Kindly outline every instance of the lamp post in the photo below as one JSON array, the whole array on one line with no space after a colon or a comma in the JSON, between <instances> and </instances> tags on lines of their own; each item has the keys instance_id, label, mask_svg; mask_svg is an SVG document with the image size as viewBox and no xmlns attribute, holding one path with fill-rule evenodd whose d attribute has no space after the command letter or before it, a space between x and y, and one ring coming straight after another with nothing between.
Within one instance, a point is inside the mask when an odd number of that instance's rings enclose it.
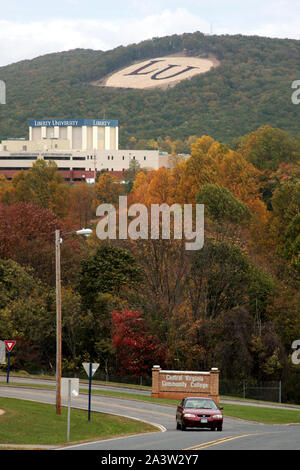
<instances>
[{"instance_id":1,"label":"lamp post","mask_svg":"<svg viewBox=\"0 0 300 470\"><path fill-rule=\"evenodd\" d=\"M62 240L60 230L55 230L55 250L56 272L56 414L61 414L61 370L62 348L62 327L61 304L61 266L60 247ZM68 232L61 234L63 235L75 233L78 235L90 236L92 233L92 229L82 229L76 231Z\"/></svg>"}]
</instances>

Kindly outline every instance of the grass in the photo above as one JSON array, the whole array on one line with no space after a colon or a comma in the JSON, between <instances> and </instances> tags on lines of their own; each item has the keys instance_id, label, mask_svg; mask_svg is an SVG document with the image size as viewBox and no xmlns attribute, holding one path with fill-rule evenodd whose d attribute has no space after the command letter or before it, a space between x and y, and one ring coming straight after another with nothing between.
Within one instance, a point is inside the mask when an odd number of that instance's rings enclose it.
<instances>
[{"instance_id":1,"label":"grass","mask_svg":"<svg viewBox=\"0 0 300 470\"><path fill-rule=\"evenodd\" d=\"M224 408L223 412L224 416L259 422L269 424L300 424L300 409L290 410L282 408L270 408L262 406L254 406L256 401L252 400L253 405L242 405L243 399L239 399L241 404L232 404L222 403ZM170 399L154 398L150 396L131 393L123 393L118 391L98 390L93 389L92 392L93 395L127 399L152 403L177 407L179 400ZM35 385L30 384L30 387L35 388L54 388L55 385L51 386ZM87 390L81 388L79 393L88 394ZM20 384L11 384L11 386L26 386ZM4 381L2 385L7 385ZM257 401L260 405L262 402ZM100 384L100 382L95 382L95 383ZM120 384L114 384L118 386Z\"/></svg>"},{"instance_id":2,"label":"grass","mask_svg":"<svg viewBox=\"0 0 300 470\"><path fill-rule=\"evenodd\" d=\"M176 406L179 402L179 400L170 399L154 398L149 395L142 395L138 394L125 392L104 390L99 390L93 389L92 385L92 395L113 397L114 398L119 398L135 400L165 405L171 405ZM33 383L28 384L22 383L24 384L16 383L12 382L8 384L4 381L0 381L0 386L3 385L7 387L20 388L46 389L55 390L55 382L53 385L31 384ZM88 389L80 388L80 394L88 394Z\"/></svg>"},{"instance_id":3,"label":"grass","mask_svg":"<svg viewBox=\"0 0 300 470\"><path fill-rule=\"evenodd\" d=\"M103 380L98 380L93 377L93 383L97 385L111 386L113 387L115 386L119 388L127 388L140 390L151 391L152 387L150 386L135 384L131 384L115 382L107 382ZM25 371L14 371L12 376L23 378L42 379L55 381L55 377L48 375L38 375L30 374ZM2 370L0 365L0 378L3 377L3 381L6 380L6 371ZM88 379L84 379L80 378L80 382L88 384Z\"/></svg>"},{"instance_id":4,"label":"grass","mask_svg":"<svg viewBox=\"0 0 300 470\"><path fill-rule=\"evenodd\" d=\"M278 408L269 408L261 406L247 405L223 404L223 412L224 416L232 417L246 420L250 421L254 421L267 424L300 424L300 410L296 409L294 410L290 410Z\"/></svg>"},{"instance_id":5,"label":"grass","mask_svg":"<svg viewBox=\"0 0 300 470\"><path fill-rule=\"evenodd\" d=\"M6 412L0 416L0 444L7 444L32 445L62 445L67 443L67 409L63 407L61 415L55 414L55 406L11 398L0 398L0 408ZM87 416L87 412L82 410L71 409L70 430L70 442L81 442L122 436L148 432L157 432L157 428L146 423L121 417L100 413L93 412L89 423Z\"/></svg>"}]
</instances>

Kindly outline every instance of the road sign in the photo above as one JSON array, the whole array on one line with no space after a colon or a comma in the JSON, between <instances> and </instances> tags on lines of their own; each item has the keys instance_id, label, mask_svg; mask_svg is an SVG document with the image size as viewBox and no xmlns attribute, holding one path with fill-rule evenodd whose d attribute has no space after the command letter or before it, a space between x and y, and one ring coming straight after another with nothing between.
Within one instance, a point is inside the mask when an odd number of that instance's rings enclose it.
<instances>
[{"instance_id":1,"label":"road sign","mask_svg":"<svg viewBox=\"0 0 300 470\"><path fill-rule=\"evenodd\" d=\"M16 341L14 340L6 340L4 341L5 343L6 348L9 353L11 352L16 343Z\"/></svg>"},{"instance_id":2,"label":"road sign","mask_svg":"<svg viewBox=\"0 0 300 470\"><path fill-rule=\"evenodd\" d=\"M70 387L71 392L70 392L73 397L77 397L79 393L79 379L77 378L61 378L61 396L64 397L68 397L69 395L69 382L71 382L70 385L71 389Z\"/></svg>"},{"instance_id":3,"label":"road sign","mask_svg":"<svg viewBox=\"0 0 300 470\"><path fill-rule=\"evenodd\" d=\"M92 377L98 368L99 366L99 363L87 363L83 363L83 366L89 378L90 376L90 364L91 364L91 375Z\"/></svg>"},{"instance_id":4,"label":"road sign","mask_svg":"<svg viewBox=\"0 0 300 470\"><path fill-rule=\"evenodd\" d=\"M0 340L0 364L5 364L6 362L6 349L4 341Z\"/></svg>"},{"instance_id":5,"label":"road sign","mask_svg":"<svg viewBox=\"0 0 300 470\"><path fill-rule=\"evenodd\" d=\"M99 363L83 363L83 366L89 378L89 390L88 409L88 421L90 421L91 409L91 391L92 377L98 368L99 367Z\"/></svg>"},{"instance_id":6,"label":"road sign","mask_svg":"<svg viewBox=\"0 0 300 470\"><path fill-rule=\"evenodd\" d=\"M61 378L61 396L63 397L67 397L68 399L68 409L67 430L67 441L71 440L70 439L70 422L71 404L71 400L72 396L77 397L79 393L79 379L77 378Z\"/></svg>"},{"instance_id":7,"label":"road sign","mask_svg":"<svg viewBox=\"0 0 300 470\"><path fill-rule=\"evenodd\" d=\"M14 340L4 340L5 345L8 352L8 358L7 375L7 383L9 383L10 367L10 354L12 350L16 343L16 341Z\"/></svg>"}]
</instances>

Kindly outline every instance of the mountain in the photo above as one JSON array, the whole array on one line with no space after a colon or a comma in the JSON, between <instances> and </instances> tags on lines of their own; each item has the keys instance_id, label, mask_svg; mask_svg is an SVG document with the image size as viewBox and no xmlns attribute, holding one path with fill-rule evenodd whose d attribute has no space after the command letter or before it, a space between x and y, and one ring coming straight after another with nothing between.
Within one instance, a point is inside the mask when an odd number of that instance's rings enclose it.
<instances>
[{"instance_id":1,"label":"mountain","mask_svg":"<svg viewBox=\"0 0 300 470\"><path fill-rule=\"evenodd\" d=\"M287 131L294 137L299 134L300 106L294 105L291 100L292 91L291 85L294 80L300 79L300 40L275 39L253 36L213 36L196 32L191 34L175 35L162 38L155 38L125 47L121 46L107 52L81 49L47 55L6 66L0 68L0 79L7 83L7 104L0 106L0 139L12 137L28 137L28 120L38 118L97 118L119 119L121 147L127 146L130 138L147 139L169 136L173 139L184 139L192 135L200 136L205 134L225 143L255 130L265 124ZM113 88L94 85L118 70L147 60L176 54L188 57L214 58L220 64L207 72L179 82L172 87L145 89Z\"/></svg>"}]
</instances>

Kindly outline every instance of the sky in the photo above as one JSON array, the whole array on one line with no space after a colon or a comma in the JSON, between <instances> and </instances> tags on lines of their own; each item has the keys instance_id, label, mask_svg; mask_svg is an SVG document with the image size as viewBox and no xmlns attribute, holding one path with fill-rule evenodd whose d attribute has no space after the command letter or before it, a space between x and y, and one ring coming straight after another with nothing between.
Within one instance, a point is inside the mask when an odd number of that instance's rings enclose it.
<instances>
[{"instance_id":1,"label":"sky","mask_svg":"<svg viewBox=\"0 0 300 470\"><path fill-rule=\"evenodd\" d=\"M85 48L104 51L156 37L200 31L207 34L234 34L255 35L282 38L300 39L300 0L141 0L116 0L112 1L102 0L0 0L0 66L50 53L70 50L77 48Z\"/></svg>"}]
</instances>

